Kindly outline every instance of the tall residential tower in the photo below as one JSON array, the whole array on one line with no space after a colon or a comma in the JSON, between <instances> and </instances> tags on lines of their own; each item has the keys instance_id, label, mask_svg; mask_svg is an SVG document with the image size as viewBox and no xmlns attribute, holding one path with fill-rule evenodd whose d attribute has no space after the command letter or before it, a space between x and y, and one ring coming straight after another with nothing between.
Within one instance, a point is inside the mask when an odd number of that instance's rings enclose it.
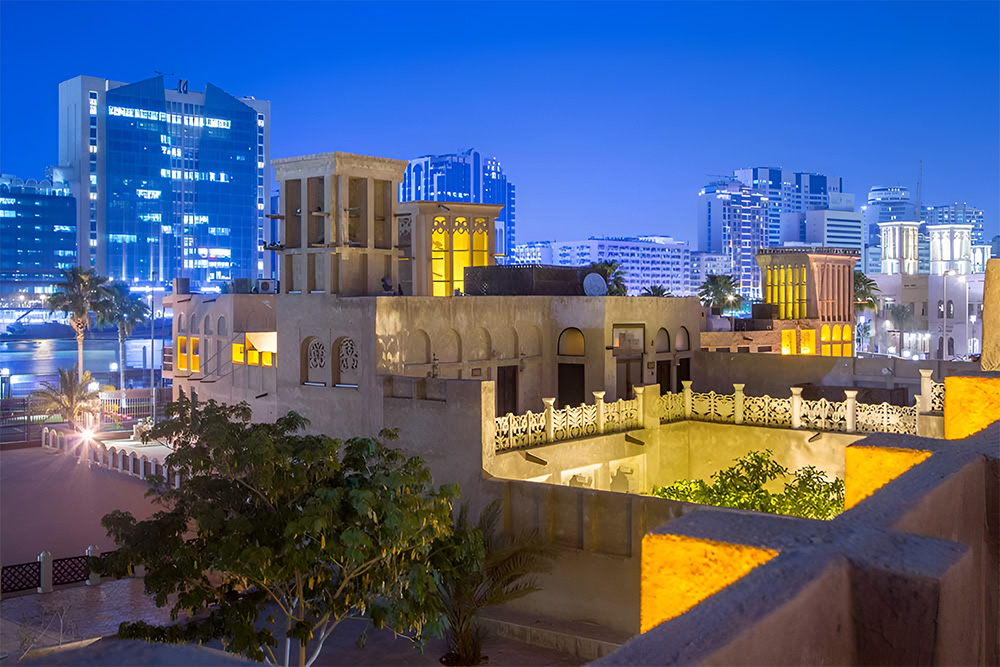
<instances>
[{"instance_id":1,"label":"tall residential tower","mask_svg":"<svg viewBox=\"0 0 1000 667\"><path fill-rule=\"evenodd\" d=\"M828 177L820 174L792 171L779 168L765 167L754 167L735 170L734 177L745 185L760 191L767 197L769 203L768 212L769 221L768 246L778 246L784 241L802 241L806 239L782 238L781 225L781 214L786 213L803 213L810 210L825 209L842 210L837 195L843 192L842 179L838 177Z\"/></svg>"},{"instance_id":2,"label":"tall residential tower","mask_svg":"<svg viewBox=\"0 0 1000 667\"><path fill-rule=\"evenodd\" d=\"M755 188L749 187L737 180L716 182L705 186L699 193L698 214L699 250L710 253L728 255L732 269L732 274L739 286L740 294L746 299L761 299L761 276L755 253L760 249L769 247L769 199L765 193Z\"/></svg>"},{"instance_id":3,"label":"tall residential tower","mask_svg":"<svg viewBox=\"0 0 1000 667\"><path fill-rule=\"evenodd\" d=\"M410 161L399 189L399 202L422 201L449 201L503 205L495 223L495 253L504 257L497 257L497 263L506 263L512 255L515 239L515 186L508 180L497 158L484 158L478 150L470 149L460 153L423 156Z\"/></svg>"},{"instance_id":4,"label":"tall residential tower","mask_svg":"<svg viewBox=\"0 0 1000 667\"><path fill-rule=\"evenodd\" d=\"M183 276L199 287L217 286L237 278L253 278L269 272L260 246L263 242L269 156L269 102L232 96L210 83L203 92L189 91L186 79L179 80L175 89L165 89L163 75L130 84L81 75L59 85L59 158L77 203L78 263L103 275L135 285L166 282Z\"/></svg>"}]
</instances>

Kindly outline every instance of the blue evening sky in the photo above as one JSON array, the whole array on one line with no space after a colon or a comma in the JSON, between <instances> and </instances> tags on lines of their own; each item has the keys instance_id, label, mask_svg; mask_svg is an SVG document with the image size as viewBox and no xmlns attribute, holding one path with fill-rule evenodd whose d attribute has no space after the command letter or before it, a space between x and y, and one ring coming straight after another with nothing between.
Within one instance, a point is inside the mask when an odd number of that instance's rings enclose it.
<instances>
[{"instance_id":1,"label":"blue evening sky","mask_svg":"<svg viewBox=\"0 0 1000 667\"><path fill-rule=\"evenodd\" d=\"M404 159L473 147L498 158L517 189L517 241L656 233L696 242L697 192L713 176L747 166L775 166L842 177L860 206L872 184L915 187L923 159L923 204L963 202L985 209L988 238L1000 230L1000 2L698 2L586 3L82 2L0 1L0 170L26 178L44 176L44 167L57 161L57 84L82 73L130 83L150 77L158 70L186 78L199 91L208 80L234 95L272 100L272 158L337 150Z\"/></svg>"}]
</instances>

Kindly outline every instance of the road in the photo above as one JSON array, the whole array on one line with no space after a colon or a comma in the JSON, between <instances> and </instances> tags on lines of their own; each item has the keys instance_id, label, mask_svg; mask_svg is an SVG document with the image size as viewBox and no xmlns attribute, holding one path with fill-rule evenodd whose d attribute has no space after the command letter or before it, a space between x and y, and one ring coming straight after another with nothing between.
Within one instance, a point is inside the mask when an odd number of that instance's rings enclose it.
<instances>
[{"instance_id":1,"label":"road","mask_svg":"<svg viewBox=\"0 0 1000 667\"><path fill-rule=\"evenodd\" d=\"M77 463L77 457L56 451L39 448L0 451L0 565L10 565L34 561L42 550L48 550L56 558L83 555L88 545L97 545L103 551L114 549L114 544L100 524L101 517L115 509L129 510L139 520L146 518L158 509L143 497L148 483L121 473Z\"/></svg>"}]
</instances>

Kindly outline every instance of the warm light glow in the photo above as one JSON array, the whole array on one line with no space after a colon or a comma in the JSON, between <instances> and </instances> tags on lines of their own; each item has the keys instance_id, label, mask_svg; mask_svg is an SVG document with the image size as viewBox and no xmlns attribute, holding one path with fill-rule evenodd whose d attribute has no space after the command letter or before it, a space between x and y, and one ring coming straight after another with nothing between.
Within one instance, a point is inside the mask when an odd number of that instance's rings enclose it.
<instances>
[{"instance_id":1,"label":"warm light glow","mask_svg":"<svg viewBox=\"0 0 1000 667\"><path fill-rule=\"evenodd\" d=\"M911 468L929 458L932 453L928 451L911 449L850 445L845 450L845 510L850 509Z\"/></svg>"},{"instance_id":2,"label":"warm light glow","mask_svg":"<svg viewBox=\"0 0 1000 667\"><path fill-rule=\"evenodd\" d=\"M777 556L779 551L740 544L732 544L671 534L647 534L642 541L641 572L640 629L645 632L658 625L682 614L710 596L737 581L752 570Z\"/></svg>"},{"instance_id":3,"label":"warm light glow","mask_svg":"<svg viewBox=\"0 0 1000 667\"><path fill-rule=\"evenodd\" d=\"M990 424L1000 419L1000 378L990 377L953 377L945 377L945 395L944 416L945 438L951 440L964 438L980 431Z\"/></svg>"},{"instance_id":4,"label":"warm light glow","mask_svg":"<svg viewBox=\"0 0 1000 667\"><path fill-rule=\"evenodd\" d=\"M88 428L89 429L83 429L80 434L84 441L88 441L92 439L94 434L92 430Z\"/></svg>"},{"instance_id":5,"label":"warm light glow","mask_svg":"<svg viewBox=\"0 0 1000 667\"><path fill-rule=\"evenodd\" d=\"M245 364L245 355L244 344L234 343L232 345L232 362L235 364Z\"/></svg>"}]
</instances>

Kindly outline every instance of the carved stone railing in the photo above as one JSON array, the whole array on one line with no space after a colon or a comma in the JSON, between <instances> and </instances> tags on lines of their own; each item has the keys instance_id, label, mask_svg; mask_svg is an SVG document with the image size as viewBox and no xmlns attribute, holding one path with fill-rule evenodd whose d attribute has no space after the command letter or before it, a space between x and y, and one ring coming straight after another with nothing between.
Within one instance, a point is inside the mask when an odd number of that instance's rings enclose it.
<instances>
[{"instance_id":1,"label":"carved stone railing","mask_svg":"<svg viewBox=\"0 0 1000 667\"><path fill-rule=\"evenodd\" d=\"M917 415L933 402L918 395L914 406L897 406L886 403L873 405L857 403L857 390L845 390L845 401L803 400L801 387L793 387L789 398L745 396L743 384L734 384L733 394L692 392L691 381L682 381L683 393L656 396L650 420L654 414L660 424L684 420L849 433L868 433L877 432L917 434ZM509 414L496 418L495 444L497 452L535 446L553 442L644 428L643 413L644 388L638 386L636 399L604 403L604 392L594 392L595 404L553 409L554 399L544 398L545 412L520 415ZM925 388L928 396L935 391L943 397L943 385L935 383ZM943 398L934 399L943 405Z\"/></svg>"},{"instance_id":2,"label":"carved stone railing","mask_svg":"<svg viewBox=\"0 0 1000 667\"><path fill-rule=\"evenodd\" d=\"M579 406L554 409L555 398L543 398L544 411L539 413L528 412L522 415L508 414L495 418L495 447L497 452L537 446L548 443L642 428L642 388L637 388L637 398L604 403L605 392L593 392L595 403L591 405L583 404Z\"/></svg>"}]
</instances>

